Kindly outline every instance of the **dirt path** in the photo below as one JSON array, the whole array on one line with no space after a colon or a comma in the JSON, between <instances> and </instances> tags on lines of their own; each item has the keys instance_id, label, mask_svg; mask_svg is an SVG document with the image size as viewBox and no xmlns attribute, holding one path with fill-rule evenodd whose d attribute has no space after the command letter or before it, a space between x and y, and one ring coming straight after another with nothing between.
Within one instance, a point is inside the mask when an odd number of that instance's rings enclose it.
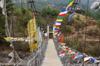
<instances>
[{"instance_id":1,"label":"dirt path","mask_svg":"<svg viewBox=\"0 0 100 66\"><path fill-rule=\"evenodd\" d=\"M45 58L43 62L42 66L63 66L60 60L57 55L56 48L55 50L54 44L52 39L49 39L49 41L46 53Z\"/></svg>"}]
</instances>

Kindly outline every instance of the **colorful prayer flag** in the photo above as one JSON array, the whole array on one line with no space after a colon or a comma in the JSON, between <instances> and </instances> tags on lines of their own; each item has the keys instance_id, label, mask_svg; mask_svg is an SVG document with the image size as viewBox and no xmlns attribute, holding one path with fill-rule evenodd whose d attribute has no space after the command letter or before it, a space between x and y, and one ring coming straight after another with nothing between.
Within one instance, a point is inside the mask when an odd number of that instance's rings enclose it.
<instances>
[{"instance_id":1,"label":"colorful prayer flag","mask_svg":"<svg viewBox=\"0 0 100 66\"><path fill-rule=\"evenodd\" d=\"M62 53L64 54L60 54L59 57L61 59L65 57L66 55L66 53Z\"/></svg>"},{"instance_id":2,"label":"colorful prayer flag","mask_svg":"<svg viewBox=\"0 0 100 66\"><path fill-rule=\"evenodd\" d=\"M65 18L61 16L57 16L57 19L63 19Z\"/></svg>"},{"instance_id":3,"label":"colorful prayer flag","mask_svg":"<svg viewBox=\"0 0 100 66\"><path fill-rule=\"evenodd\" d=\"M84 63L85 63L91 60L91 58L94 58L92 57L85 57L84 59Z\"/></svg>"},{"instance_id":4,"label":"colorful prayer flag","mask_svg":"<svg viewBox=\"0 0 100 66\"><path fill-rule=\"evenodd\" d=\"M61 22L64 20L62 19L58 19L55 21Z\"/></svg>"},{"instance_id":5,"label":"colorful prayer flag","mask_svg":"<svg viewBox=\"0 0 100 66\"><path fill-rule=\"evenodd\" d=\"M68 5L66 8L66 10L69 10L70 8L74 2L74 0L69 0Z\"/></svg>"},{"instance_id":6,"label":"colorful prayer flag","mask_svg":"<svg viewBox=\"0 0 100 66\"><path fill-rule=\"evenodd\" d=\"M61 43L65 40L63 40L64 35L63 33L61 37L60 37L58 42L56 43Z\"/></svg>"},{"instance_id":7,"label":"colorful prayer flag","mask_svg":"<svg viewBox=\"0 0 100 66\"><path fill-rule=\"evenodd\" d=\"M62 22L56 22L56 27L60 27L60 26Z\"/></svg>"}]
</instances>

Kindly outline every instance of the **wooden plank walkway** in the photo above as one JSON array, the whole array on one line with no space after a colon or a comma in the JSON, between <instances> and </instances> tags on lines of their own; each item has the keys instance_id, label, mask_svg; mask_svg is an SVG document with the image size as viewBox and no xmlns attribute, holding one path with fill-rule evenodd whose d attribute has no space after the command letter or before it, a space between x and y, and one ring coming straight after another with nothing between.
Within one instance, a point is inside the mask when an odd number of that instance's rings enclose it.
<instances>
[{"instance_id":1,"label":"wooden plank walkway","mask_svg":"<svg viewBox=\"0 0 100 66\"><path fill-rule=\"evenodd\" d=\"M43 62L42 66L63 66L59 58L58 58L56 50L52 39L49 39L48 46L46 52L45 58Z\"/></svg>"}]
</instances>

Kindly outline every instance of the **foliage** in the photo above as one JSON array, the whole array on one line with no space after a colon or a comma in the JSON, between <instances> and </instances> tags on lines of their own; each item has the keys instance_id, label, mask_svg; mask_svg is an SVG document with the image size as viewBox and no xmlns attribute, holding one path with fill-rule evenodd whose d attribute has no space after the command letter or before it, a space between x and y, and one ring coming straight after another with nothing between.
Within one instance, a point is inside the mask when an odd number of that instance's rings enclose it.
<instances>
[{"instance_id":1,"label":"foliage","mask_svg":"<svg viewBox=\"0 0 100 66\"><path fill-rule=\"evenodd\" d=\"M0 42L3 42L5 40L2 38L6 37L5 30L5 17L2 13L2 9L0 7ZM9 11L11 10L10 6L11 8L10 4L11 6L10 2L11 4L11 0L6 0L7 6L6 4L7 9L7 13L8 17L10 17L10 12ZM11 19L7 19L9 20Z\"/></svg>"},{"instance_id":2,"label":"foliage","mask_svg":"<svg viewBox=\"0 0 100 66\"><path fill-rule=\"evenodd\" d=\"M99 22L97 24L100 29L100 19Z\"/></svg>"},{"instance_id":3,"label":"foliage","mask_svg":"<svg viewBox=\"0 0 100 66\"><path fill-rule=\"evenodd\" d=\"M78 29L82 28L82 22L80 20L79 23L78 21L76 25L75 23L75 28Z\"/></svg>"},{"instance_id":4,"label":"foliage","mask_svg":"<svg viewBox=\"0 0 100 66\"><path fill-rule=\"evenodd\" d=\"M66 30L67 32L71 32L72 30L71 31L71 26L66 26Z\"/></svg>"},{"instance_id":5,"label":"foliage","mask_svg":"<svg viewBox=\"0 0 100 66\"><path fill-rule=\"evenodd\" d=\"M40 25L38 26L44 26L43 19L40 15L38 21Z\"/></svg>"},{"instance_id":6,"label":"foliage","mask_svg":"<svg viewBox=\"0 0 100 66\"><path fill-rule=\"evenodd\" d=\"M38 26L41 26L46 33L46 25L43 21L43 19L41 15L40 14L38 21Z\"/></svg>"},{"instance_id":7,"label":"foliage","mask_svg":"<svg viewBox=\"0 0 100 66\"><path fill-rule=\"evenodd\" d=\"M75 10L75 12L81 14L85 14L85 11L81 9L82 10Z\"/></svg>"},{"instance_id":8,"label":"foliage","mask_svg":"<svg viewBox=\"0 0 100 66\"><path fill-rule=\"evenodd\" d=\"M21 16L22 15L20 7L19 9L18 7L15 11L15 15L17 16Z\"/></svg>"},{"instance_id":9,"label":"foliage","mask_svg":"<svg viewBox=\"0 0 100 66\"><path fill-rule=\"evenodd\" d=\"M76 44L75 43L74 41L70 41L69 43L68 41L68 46L72 47Z\"/></svg>"},{"instance_id":10,"label":"foliage","mask_svg":"<svg viewBox=\"0 0 100 66\"><path fill-rule=\"evenodd\" d=\"M67 26L69 15L69 13L67 13L67 14L64 18L62 22L62 24L59 30L60 32L64 33L65 36L67 32L71 32L71 26Z\"/></svg>"},{"instance_id":11,"label":"foliage","mask_svg":"<svg viewBox=\"0 0 100 66\"><path fill-rule=\"evenodd\" d=\"M58 9L53 9L51 15L52 16L57 16L60 12L60 10Z\"/></svg>"},{"instance_id":12,"label":"foliage","mask_svg":"<svg viewBox=\"0 0 100 66\"><path fill-rule=\"evenodd\" d=\"M25 32L26 32L26 29L25 28L27 27L27 24L31 18L32 19L32 13L29 8L29 10L25 8L24 6L21 7L23 8L23 21L22 21L22 10L20 8L16 8L16 10L15 10L15 15L17 18L14 19L17 20L17 24L15 25L17 27L16 30L17 32L20 32L20 35L24 33L22 32L25 29ZM20 26L18 27L18 26ZM34 14L33 14L34 15ZM23 22L24 22L24 23ZM24 28L23 28L24 27ZM25 35L26 35L26 34Z\"/></svg>"},{"instance_id":13,"label":"foliage","mask_svg":"<svg viewBox=\"0 0 100 66\"><path fill-rule=\"evenodd\" d=\"M78 14L76 17L76 20L80 20L80 16Z\"/></svg>"},{"instance_id":14,"label":"foliage","mask_svg":"<svg viewBox=\"0 0 100 66\"><path fill-rule=\"evenodd\" d=\"M86 51L86 53L94 56L98 56L98 51L97 51L98 50L98 45L95 46L94 47L93 49L90 49ZM100 51L100 49L99 50ZM100 53L100 52L99 52Z\"/></svg>"},{"instance_id":15,"label":"foliage","mask_svg":"<svg viewBox=\"0 0 100 66\"><path fill-rule=\"evenodd\" d=\"M48 16L52 17L57 16L60 12L60 10L56 9L51 9L49 5L46 9L46 7L43 8L41 12L41 16Z\"/></svg>"}]
</instances>

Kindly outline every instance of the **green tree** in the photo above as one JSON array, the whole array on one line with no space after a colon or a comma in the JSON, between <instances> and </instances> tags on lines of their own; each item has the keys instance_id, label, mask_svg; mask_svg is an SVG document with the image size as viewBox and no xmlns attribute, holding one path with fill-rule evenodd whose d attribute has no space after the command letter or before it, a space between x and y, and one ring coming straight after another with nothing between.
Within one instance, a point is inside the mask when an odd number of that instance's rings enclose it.
<instances>
[{"instance_id":1,"label":"green tree","mask_svg":"<svg viewBox=\"0 0 100 66\"><path fill-rule=\"evenodd\" d=\"M46 9L46 7L43 8L41 12L41 16L44 16L53 17L57 16L60 12L60 10L58 9L51 9L49 5Z\"/></svg>"},{"instance_id":2,"label":"green tree","mask_svg":"<svg viewBox=\"0 0 100 66\"><path fill-rule=\"evenodd\" d=\"M44 7L41 12L41 16L47 16L47 11L46 7Z\"/></svg>"},{"instance_id":3,"label":"green tree","mask_svg":"<svg viewBox=\"0 0 100 66\"><path fill-rule=\"evenodd\" d=\"M51 16L57 16L60 12L60 10L58 9L53 9L51 13Z\"/></svg>"},{"instance_id":4,"label":"green tree","mask_svg":"<svg viewBox=\"0 0 100 66\"><path fill-rule=\"evenodd\" d=\"M64 18L62 22L62 24L59 30L61 32L65 34L63 35L67 35L68 34L66 33L71 31L71 27L69 26L67 26L69 15L69 13L67 13L67 14Z\"/></svg>"},{"instance_id":5,"label":"green tree","mask_svg":"<svg viewBox=\"0 0 100 66\"><path fill-rule=\"evenodd\" d=\"M15 15L17 16L21 16L22 15L20 7L19 9L18 7L15 11Z\"/></svg>"},{"instance_id":6,"label":"green tree","mask_svg":"<svg viewBox=\"0 0 100 66\"><path fill-rule=\"evenodd\" d=\"M97 24L100 29L100 19L99 22Z\"/></svg>"},{"instance_id":7,"label":"green tree","mask_svg":"<svg viewBox=\"0 0 100 66\"><path fill-rule=\"evenodd\" d=\"M2 38L6 37L5 32L5 17L2 13L2 9L0 7L0 42L3 42L4 39ZM11 3L10 5L11 1L12 0L6 0L6 4L7 12L7 16L10 17L11 12L10 14L11 7ZM8 18L8 22L10 19L11 18Z\"/></svg>"}]
</instances>

